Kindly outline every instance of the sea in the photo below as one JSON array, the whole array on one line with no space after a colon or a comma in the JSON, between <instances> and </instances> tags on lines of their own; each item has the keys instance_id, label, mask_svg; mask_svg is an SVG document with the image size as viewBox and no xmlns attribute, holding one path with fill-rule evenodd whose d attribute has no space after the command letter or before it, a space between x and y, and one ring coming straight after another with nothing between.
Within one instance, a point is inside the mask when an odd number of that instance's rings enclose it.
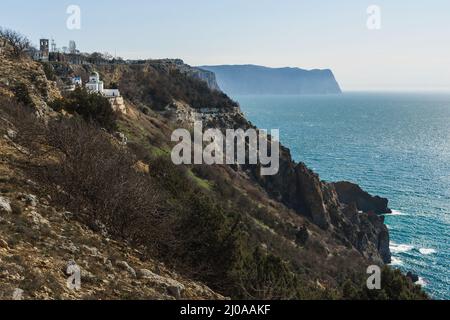
<instances>
[{"instance_id":1,"label":"sea","mask_svg":"<svg viewBox=\"0 0 450 320\"><path fill-rule=\"evenodd\" d=\"M376 93L351 92L340 95L313 95L309 96L283 95L233 96L251 122L262 129L280 129L280 142L290 149L295 161L305 163L326 181L353 181L372 194L388 198L394 214L386 215L386 223L390 231L393 259L392 266L406 272L411 271L420 277L419 283L435 299L450 299L450 93Z\"/></svg>"}]
</instances>

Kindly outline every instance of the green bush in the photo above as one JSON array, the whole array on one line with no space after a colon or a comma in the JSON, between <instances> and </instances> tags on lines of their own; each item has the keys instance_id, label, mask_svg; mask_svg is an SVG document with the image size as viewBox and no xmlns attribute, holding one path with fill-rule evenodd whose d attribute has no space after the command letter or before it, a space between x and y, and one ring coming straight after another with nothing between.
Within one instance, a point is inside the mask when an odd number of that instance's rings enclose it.
<instances>
[{"instance_id":1,"label":"green bush","mask_svg":"<svg viewBox=\"0 0 450 320\"><path fill-rule=\"evenodd\" d=\"M56 75L52 66L50 63L46 63L45 62L41 63L43 67L44 72L46 76L47 80L52 81L56 81Z\"/></svg>"},{"instance_id":2,"label":"green bush","mask_svg":"<svg viewBox=\"0 0 450 320\"><path fill-rule=\"evenodd\" d=\"M387 265L382 269L381 280L381 290L368 290L366 283L367 275L361 275L355 279L347 279L342 286L342 298L348 300L425 300L429 298L420 287L414 284L398 270L393 269Z\"/></svg>"},{"instance_id":3,"label":"green bush","mask_svg":"<svg viewBox=\"0 0 450 320\"><path fill-rule=\"evenodd\" d=\"M13 89L14 94L18 102L26 106L31 106L33 105L33 101L30 96L30 94L28 88L25 84L21 83L18 83Z\"/></svg>"},{"instance_id":4,"label":"green bush","mask_svg":"<svg viewBox=\"0 0 450 320\"><path fill-rule=\"evenodd\" d=\"M70 113L79 115L88 121L93 122L110 131L116 130L117 126L116 122L117 118L117 113L112 108L108 99L98 94L90 93L85 89L81 88L77 88L76 90L68 94L68 96L62 99L56 100L50 104L50 107L56 111L64 110Z\"/></svg>"}]
</instances>

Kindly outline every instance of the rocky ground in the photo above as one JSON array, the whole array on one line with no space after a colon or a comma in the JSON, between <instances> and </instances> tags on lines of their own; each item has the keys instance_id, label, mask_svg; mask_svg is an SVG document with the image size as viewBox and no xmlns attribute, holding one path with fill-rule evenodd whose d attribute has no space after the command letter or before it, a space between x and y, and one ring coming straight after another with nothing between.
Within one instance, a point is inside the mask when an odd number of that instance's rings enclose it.
<instances>
[{"instance_id":1,"label":"rocky ground","mask_svg":"<svg viewBox=\"0 0 450 320\"><path fill-rule=\"evenodd\" d=\"M25 84L25 88L37 110L41 114L46 114L51 113L51 109L47 106L47 102L61 97L61 93L57 87L56 82L50 81L46 78L42 65L36 62L26 59L17 60L13 59L8 59L3 56L0 65L0 95L9 96L13 96L17 95L17 89Z\"/></svg>"},{"instance_id":2,"label":"rocky ground","mask_svg":"<svg viewBox=\"0 0 450 320\"><path fill-rule=\"evenodd\" d=\"M15 127L2 116L0 111L0 299L225 299L205 286L178 274L160 262L143 255L144 250L132 247L123 239L113 239L104 231L90 228L78 218L79 212L68 212L65 208L52 206L53 201L24 169L37 164L31 163L26 149L15 140ZM349 195L333 185L324 182L303 164L293 163L288 149L283 148L279 175L262 179L257 173L257 167L232 168L227 166L218 166L210 181L192 174L192 179L209 192L215 192L210 186L233 185L235 193L261 209L244 215L247 231L251 234L252 246L257 246L297 266L303 282L321 294L316 297L310 294L304 297L324 298L321 293L339 288L342 274L365 273L367 265L378 263L382 265L390 260L389 234L382 217L359 206L381 201L387 207L383 199L373 198L359 189ZM186 125L199 117L212 126L223 128L251 127L237 108L228 99L227 108L211 109L194 108L184 101L175 99L163 110L157 112L151 108L145 95L150 80L159 75L163 85L174 85L166 73L173 65L169 62L161 65L153 63L133 68L126 65L113 66L66 66L70 71L55 71L60 77L96 68L108 84L122 79L123 84L134 84L120 88L123 94L136 99L125 99L127 112L120 117L118 137L124 142L128 141L156 155L168 153L169 145L164 143L174 126ZM0 59L0 96L16 97L21 103L19 92L25 88L38 115L45 120L55 114L47 104L61 96L56 83L45 75L44 66L28 59L20 60ZM81 269L81 289L75 290L68 287L69 271L75 267ZM145 163L139 163L135 169L148 174L151 167ZM136 78L136 74L145 76L141 84ZM142 90L135 90L137 85L142 85Z\"/></svg>"},{"instance_id":3,"label":"rocky ground","mask_svg":"<svg viewBox=\"0 0 450 320\"><path fill-rule=\"evenodd\" d=\"M84 225L76 221L75 214L49 206L49 197L39 197L39 187L22 173L16 164L20 161L21 154L8 136L5 123L0 120L2 132L0 139L0 279L0 299L159 299L220 299L224 298L205 286L182 278L156 261L145 259L140 252L131 248L126 243L110 240L107 234L95 233ZM70 289L67 284L69 276L67 268L75 263L81 270L81 290Z\"/></svg>"}]
</instances>

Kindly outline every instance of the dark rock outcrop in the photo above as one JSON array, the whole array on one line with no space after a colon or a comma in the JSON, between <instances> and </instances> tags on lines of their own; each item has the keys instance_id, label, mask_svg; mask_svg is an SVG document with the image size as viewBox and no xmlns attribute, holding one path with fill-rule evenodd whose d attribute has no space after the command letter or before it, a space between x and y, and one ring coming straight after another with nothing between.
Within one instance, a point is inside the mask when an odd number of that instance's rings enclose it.
<instances>
[{"instance_id":1,"label":"dark rock outcrop","mask_svg":"<svg viewBox=\"0 0 450 320\"><path fill-rule=\"evenodd\" d=\"M262 186L275 198L296 211L301 215L308 217L312 222L324 230L331 230L345 245L354 247L364 256L377 263L391 263L391 254L389 246L389 232L384 222L384 217L375 213L387 211L387 200L371 196L356 185L352 186L358 191L357 195L364 195L364 201L351 201L345 202L340 200L339 195L334 184L321 181L318 175L309 169L302 163L297 164L292 161L289 150L281 147L280 168L279 174L272 176L261 177L254 171L255 177ZM362 204L371 209L364 213L358 205Z\"/></svg>"},{"instance_id":2,"label":"dark rock outcrop","mask_svg":"<svg viewBox=\"0 0 450 320\"><path fill-rule=\"evenodd\" d=\"M295 169L296 178L297 200L300 209L310 216L313 222L321 228L325 230L329 228L330 224L330 218L324 200L322 190L322 185L318 176L303 164L299 164Z\"/></svg>"},{"instance_id":3,"label":"dark rock outcrop","mask_svg":"<svg viewBox=\"0 0 450 320\"><path fill-rule=\"evenodd\" d=\"M322 189L323 185L319 178L319 176L309 169L302 163L297 164L292 160L289 149L281 147L280 154L280 169L277 175L263 177L259 176L259 168L253 167L249 168L253 173L257 181L275 198L296 211L300 214L308 217L317 225L326 231L330 225L330 218L323 195Z\"/></svg>"},{"instance_id":4,"label":"dark rock outcrop","mask_svg":"<svg viewBox=\"0 0 450 320\"><path fill-rule=\"evenodd\" d=\"M296 243L302 246L304 246L307 242L310 236L309 233L308 228L307 230L306 226L303 226L299 228L297 233L296 234Z\"/></svg>"},{"instance_id":5,"label":"dark rock outcrop","mask_svg":"<svg viewBox=\"0 0 450 320\"><path fill-rule=\"evenodd\" d=\"M388 199L382 198L377 196L373 196L361 189L358 185L348 182L337 182L333 184L338 195L340 202L349 205L355 203L359 211L368 212L373 212L377 214L393 213L388 207Z\"/></svg>"},{"instance_id":6,"label":"dark rock outcrop","mask_svg":"<svg viewBox=\"0 0 450 320\"><path fill-rule=\"evenodd\" d=\"M414 283L418 282L420 280L419 276L411 272L408 272L406 276L408 278Z\"/></svg>"}]
</instances>

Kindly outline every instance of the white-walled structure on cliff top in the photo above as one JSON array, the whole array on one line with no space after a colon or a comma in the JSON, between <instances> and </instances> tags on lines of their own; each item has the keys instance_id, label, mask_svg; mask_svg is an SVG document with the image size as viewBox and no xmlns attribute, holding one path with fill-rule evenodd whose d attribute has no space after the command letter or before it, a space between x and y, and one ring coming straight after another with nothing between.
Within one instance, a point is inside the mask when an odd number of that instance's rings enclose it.
<instances>
[{"instance_id":1,"label":"white-walled structure on cliff top","mask_svg":"<svg viewBox=\"0 0 450 320\"><path fill-rule=\"evenodd\" d=\"M92 72L89 77L89 81L86 85L86 87L89 92L101 94L109 100L114 111L118 111L125 114L126 113L126 109L123 98L122 98L118 89L104 89L104 82L100 80L100 76L98 72Z\"/></svg>"},{"instance_id":2,"label":"white-walled structure on cliff top","mask_svg":"<svg viewBox=\"0 0 450 320\"><path fill-rule=\"evenodd\" d=\"M92 72L89 78L89 82L85 84L88 91L98 93L103 95L106 97L120 97L120 91L117 89L105 89L104 86L104 82L100 80L100 77L98 72Z\"/></svg>"}]
</instances>

